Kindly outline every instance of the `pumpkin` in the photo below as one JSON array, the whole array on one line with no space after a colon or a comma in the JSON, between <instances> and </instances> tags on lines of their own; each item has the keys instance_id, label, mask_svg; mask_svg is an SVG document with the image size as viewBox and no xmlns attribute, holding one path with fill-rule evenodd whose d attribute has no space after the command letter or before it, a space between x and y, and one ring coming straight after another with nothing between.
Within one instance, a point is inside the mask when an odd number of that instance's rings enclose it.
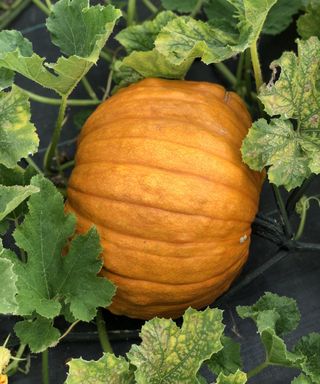
<instances>
[{"instance_id":1,"label":"pumpkin","mask_svg":"<svg viewBox=\"0 0 320 384\"><path fill-rule=\"evenodd\" d=\"M252 171L241 161L240 146L251 124L251 119L243 101L234 92L227 92L222 86L210 83L155 79L146 79L119 91L99 106L86 122L79 138L75 165L68 186L67 210L75 213L78 220L78 231L83 232L94 224L99 231L103 248L104 266L101 273L117 285L117 292L110 309L113 313L137 318L148 319L157 316L176 318L181 315L188 306L199 308L210 304L227 289L238 274L247 259L252 222L256 214L262 180L261 174Z\"/></svg>"}]
</instances>

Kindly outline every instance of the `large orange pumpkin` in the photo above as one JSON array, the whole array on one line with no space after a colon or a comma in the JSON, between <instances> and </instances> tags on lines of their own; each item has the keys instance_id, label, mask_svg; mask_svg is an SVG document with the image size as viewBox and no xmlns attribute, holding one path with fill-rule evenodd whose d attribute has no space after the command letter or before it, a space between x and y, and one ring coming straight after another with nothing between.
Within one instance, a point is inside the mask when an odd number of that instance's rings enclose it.
<instances>
[{"instance_id":1,"label":"large orange pumpkin","mask_svg":"<svg viewBox=\"0 0 320 384\"><path fill-rule=\"evenodd\" d=\"M201 82L147 79L120 91L98 107L85 123L79 139L75 166L69 182L67 208L78 216L78 231L84 232L94 223L100 234L103 248L104 266L102 273L118 286L117 293L110 310L115 313L145 319L155 316L178 317L190 306L199 308L209 304L226 290L240 271L247 258L252 222L256 214L262 178L261 174L250 171L241 161L240 146L251 124L251 118L243 102L235 93L227 92L219 85Z\"/></svg>"}]
</instances>

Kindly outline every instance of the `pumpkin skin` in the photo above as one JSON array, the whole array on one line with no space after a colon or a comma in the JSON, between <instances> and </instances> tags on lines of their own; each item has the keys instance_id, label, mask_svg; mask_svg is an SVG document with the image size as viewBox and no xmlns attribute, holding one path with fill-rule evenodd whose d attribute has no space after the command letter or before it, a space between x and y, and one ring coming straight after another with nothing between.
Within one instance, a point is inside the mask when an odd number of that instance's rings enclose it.
<instances>
[{"instance_id":1,"label":"pumpkin skin","mask_svg":"<svg viewBox=\"0 0 320 384\"><path fill-rule=\"evenodd\" d=\"M85 232L93 223L99 231L103 248L104 266L101 273L117 285L117 292L110 309L113 313L146 320L156 316L177 318L190 306L200 308L211 303L227 289L240 271L247 258L250 240L251 224L256 215L263 176L259 173L254 172L242 163L240 150L241 144L251 124L251 118L242 100L234 92L228 92L219 85L201 82L154 79L145 79L120 91L99 106L86 122L79 138L75 165L69 182L66 209L76 214L78 221L78 232Z\"/></svg>"}]
</instances>

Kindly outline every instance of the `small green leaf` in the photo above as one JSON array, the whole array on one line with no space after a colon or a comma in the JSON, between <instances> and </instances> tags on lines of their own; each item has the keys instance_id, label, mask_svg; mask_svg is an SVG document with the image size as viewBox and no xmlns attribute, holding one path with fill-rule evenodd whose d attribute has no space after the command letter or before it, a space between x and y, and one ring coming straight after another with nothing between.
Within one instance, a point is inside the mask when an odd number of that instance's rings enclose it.
<instances>
[{"instance_id":1,"label":"small green leaf","mask_svg":"<svg viewBox=\"0 0 320 384\"><path fill-rule=\"evenodd\" d=\"M320 352L320 333L312 333L308 335L303 337L302 337L295 347L293 351L303 357L303 361L301 364L301 368L304 373L310 378L312 383L320 383L320 358L319 360Z\"/></svg>"},{"instance_id":2,"label":"small green leaf","mask_svg":"<svg viewBox=\"0 0 320 384\"><path fill-rule=\"evenodd\" d=\"M0 236L4 236L6 234L10 227L10 224L8 220L5 220L0 222Z\"/></svg>"},{"instance_id":3,"label":"small green leaf","mask_svg":"<svg viewBox=\"0 0 320 384\"><path fill-rule=\"evenodd\" d=\"M126 50L128 54L132 53L134 51L151 51L154 47L154 42L157 36L163 27L168 24L168 22L178 17L172 12L168 11L160 12L152 21L146 21L140 25L129 26L118 33L115 38Z\"/></svg>"},{"instance_id":4,"label":"small green leaf","mask_svg":"<svg viewBox=\"0 0 320 384\"><path fill-rule=\"evenodd\" d=\"M243 384L247 383L247 375L239 370L237 370L234 374L226 375L225 375L222 373L220 373L217 379L216 384Z\"/></svg>"},{"instance_id":5,"label":"small green leaf","mask_svg":"<svg viewBox=\"0 0 320 384\"><path fill-rule=\"evenodd\" d=\"M75 219L73 215L65 215L64 210L63 198L50 181L39 176L32 178L31 184L40 189L40 192L31 196L28 203L29 211L24 221L15 231L13 235L19 248L25 250L28 256L27 264L20 262L17 258L13 258L15 265L15 271L18 276L17 286L18 290L17 300L19 305L19 315L31 315L35 312L44 317L51 319L61 314L62 306L67 306L76 320L90 321L95 317L97 307L109 305L115 290L113 284L104 278L96 276L102 265L102 261L99 257L100 250L99 239L96 229L91 229L87 234L75 237L71 242L67 256L61 256L62 250L68 242L69 238L74 234L75 226Z\"/></svg>"},{"instance_id":6,"label":"small green leaf","mask_svg":"<svg viewBox=\"0 0 320 384\"><path fill-rule=\"evenodd\" d=\"M183 78L192 63L192 59L180 65L176 65L172 64L156 50L154 48L154 42L161 29L170 21L178 17L170 11L166 11L158 14L154 20L145 22L140 25L135 26L131 26L121 31L116 38L125 48L129 55L120 62L118 61L116 65L116 73L114 78L120 86L127 85L144 77Z\"/></svg>"},{"instance_id":7,"label":"small green leaf","mask_svg":"<svg viewBox=\"0 0 320 384\"><path fill-rule=\"evenodd\" d=\"M38 316L35 320L27 320L21 321L16 323L14 329L17 336L18 336L22 343L27 344L33 353L39 353L45 351L49 347L54 347L58 342L60 335L59 330L52 325L52 321Z\"/></svg>"},{"instance_id":8,"label":"small green leaf","mask_svg":"<svg viewBox=\"0 0 320 384\"><path fill-rule=\"evenodd\" d=\"M293 20L293 16L298 13L302 6L302 0L278 0L276 4L272 7L268 15L262 31L264 34L275 35L280 33L289 27Z\"/></svg>"},{"instance_id":9,"label":"small green leaf","mask_svg":"<svg viewBox=\"0 0 320 384\"><path fill-rule=\"evenodd\" d=\"M62 51L72 55L68 58L61 56L55 64L46 63L44 59L33 52L31 43L17 31L0 31L0 66L19 73L43 86L51 89L62 95L68 96L82 78L99 59L99 55L114 27L116 20L121 16L121 12L110 5L105 7L99 6L90 7L88 0L59 0L53 7L47 22L48 28L52 35L53 42L60 47Z\"/></svg>"},{"instance_id":10,"label":"small green leaf","mask_svg":"<svg viewBox=\"0 0 320 384\"><path fill-rule=\"evenodd\" d=\"M13 84L14 76L14 72L5 68L0 68L0 91L9 87Z\"/></svg>"},{"instance_id":11,"label":"small green leaf","mask_svg":"<svg viewBox=\"0 0 320 384\"><path fill-rule=\"evenodd\" d=\"M194 9L197 4L198 0L161 0L161 3L164 8L168 10L177 11L181 13L190 13Z\"/></svg>"},{"instance_id":12,"label":"small green leaf","mask_svg":"<svg viewBox=\"0 0 320 384\"><path fill-rule=\"evenodd\" d=\"M303 374L300 375L291 382L291 384L313 384L311 380L312 379L310 379L306 376Z\"/></svg>"},{"instance_id":13,"label":"small green leaf","mask_svg":"<svg viewBox=\"0 0 320 384\"><path fill-rule=\"evenodd\" d=\"M82 383L91 384L134 384L134 377L133 373L130 369L129 363L122 357L116 357L110 353L106 353L97 361L86 361L82 359L73 359L68 363L69 369L68 377L64 384L84 384Z\"/></svg>"},{"instance_id":14,"label":"small green leaf","mask_svg":"<svg viewBox=\"0 0 320 384\"><path fill-rule=\"evenodd\" d=\"M227 0L230 6L223 7L228 10L228 17L222 18L215 17L210 19L210 24L195 20L189 17L179 17L169 22L161 31L155 42L155 48L173 64L180 65L188 60L200 57L204 63L208 64L222 61L242 52L254 42L259 36L268 13L277 0L265 0L257 2L256 0ZM219 8L222 2L218 2ZM233 19L233 23L229 22Z\"/></svg>"},{"instance_id":15,"label":"small green leaf","mask_svg":"<svg viewBox=\"0 0 320 384\"><path fill-rule=\"evenodd\" d=\"M183 317L183 324L181 329L171 320L155 318L146 323L142 328L141 333L142 342L140 346L134 345L127 355L131 364L136 365L135 378L138 384L156 384L162 382L169 384L188 383L192 384L197 383L196 375L202 363L222 348L221 339L224 327L222 323L222 310L206 308L202 313L190 308L185 313Z\"/></svg>"},{"instance_id":16,"label":"small green leaf","mask_svg":"<svg viewBox=\"0 0 320 384\"><path fill-rule=\"evenodd\" d=\"M8 168L0 164L0 183L1 185L12 186L19 185L24 186L29 185L32 177L36 175L36 171L30 166L24 169L18 166L17 166L13 168Z\"/></svg>"},{"instance_id":17,"label":"small green leaf","mask_svg":"<svg viewBox=\"0 0 320 384\"><path fill-rule=\"evenodd\" d=\"M0 240L0 278L1 282L0 287L0 314L14 314L17 312L18 306L16 299L17 289L16 283L18 278L14 271L14 265L8 258L10 251L5 250L2 246L2 242Z\"/></svg>"},{"instance_id":18,"label":"small green leaf","mask_svg":"<svg viewBox=\"0 0 320 384\"><path fill-rule=\"evenodd\" d=\"M0 185L0 221L2 220L26 199L34 193L39 192L39 188L32 186L6 186Z\"/></svg>"},{"instance_id":19,"label":"small green leaf","mask_svg":"<svg viewBox=\"0 0 320 384\"><path fill-rule=\"evenodd\" d=\"M222 341L223 349L216 353L212 355L212 356L206 363L210 370L217 375L221 373L226 375L235 373L238 370L242 370L242 362L240 352L240 344L235 342L230 337L223 336L221 340Z\"/></svg>"},{"instance_id":20,"label":"small green leaf","mask_svg":"<svg viewBox=\"0 0 320 384\"><path fill-rule=\"evenodd\" d=\"M303 39L307 39L312 36L316 36L320 39L320 2L317 0L311 0L308 6L304 15L300 16L297 22L297 29L299 34Z\"/></svg>"},{"instance_id":21,"label":"small green leaf","mask_svg":"<svg viewBox=\"0 0 320 384\"><path fill-rule=\"evenodd\" d=\"M266 361L270 364L275 364L292 367L298 367L302 357L295 353L288 351L284 342L280 336L282 336L292 331L298 326L300 319L300 314L295 300L285 297L281 297L275 294L267 293L259 299L256 304L249 306L241 306L237 307L237 312L241 318L251 318L256 324L266 351Z\"/></svg>"},{"instance_id":22,"label":"small green leaf","mask_svg":"<svg viewBox=\"0 0 320 384\"><path fill-rule=\"evenodd\" d=\"M10 92L0 92L0 164L2 164L9 168L13 168L20 159L26 157L31 154L35 153L38 147L39 140L34 126L30 121L30 107L27 96L21 91L17 87L13 87Z\"/></svg>"}]
</instances>

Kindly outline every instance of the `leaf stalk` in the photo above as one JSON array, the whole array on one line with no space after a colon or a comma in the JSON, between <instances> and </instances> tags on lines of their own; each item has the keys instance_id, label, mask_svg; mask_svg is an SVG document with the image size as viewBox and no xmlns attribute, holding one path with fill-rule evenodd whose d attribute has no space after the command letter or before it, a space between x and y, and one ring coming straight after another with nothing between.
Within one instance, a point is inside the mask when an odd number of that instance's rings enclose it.
<instances>
[{"instance_id":1,"label":"leaf stalk","mask_svg":"<svg viewBox=\"0 0 320 384\"><path fill-rule=\"evenodd\" d=\"M104 352L109 353L113 353L112 347L109 340L106 329L105 322L103 316L101 307L100 309L99 307L96 318L96 323L99 337L100 343Z\"/></svg>"}]
</instances>

